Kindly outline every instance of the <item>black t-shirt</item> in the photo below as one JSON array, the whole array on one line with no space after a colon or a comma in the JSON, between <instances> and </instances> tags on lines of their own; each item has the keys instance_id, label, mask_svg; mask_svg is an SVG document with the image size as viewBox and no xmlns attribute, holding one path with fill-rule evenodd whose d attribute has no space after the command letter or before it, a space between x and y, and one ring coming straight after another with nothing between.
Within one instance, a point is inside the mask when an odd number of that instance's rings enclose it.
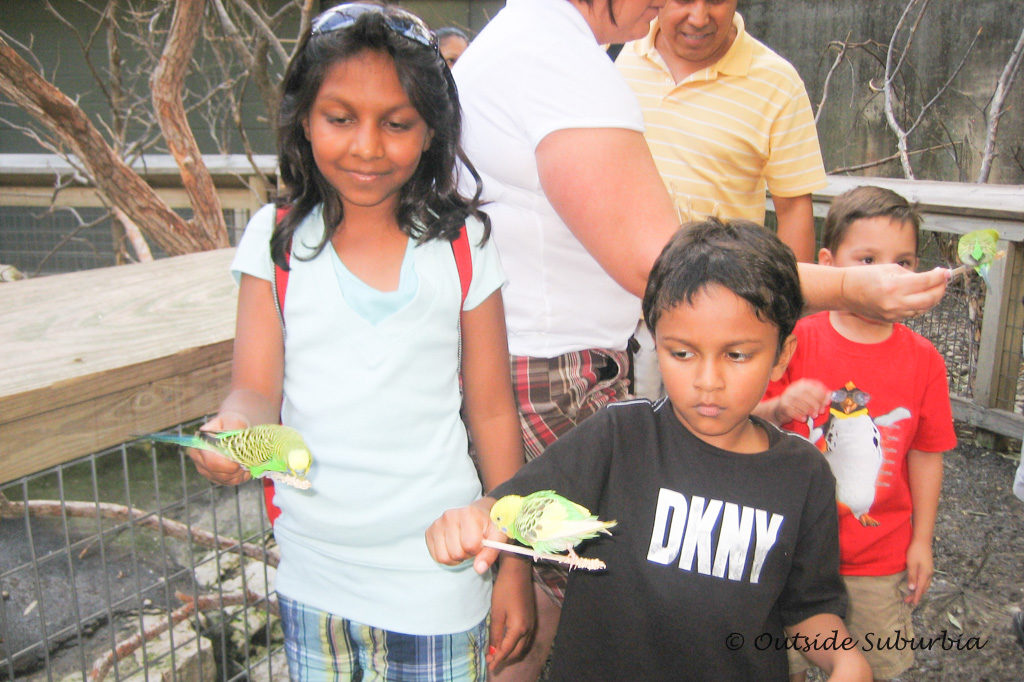
<instances>
[{"instance_id":1,"label":"black t-shirt","mask_svg":"<svg viewBox=\"0 0 1024 682\"><path fill-rule=\"evenodd\" d=\"M788 672L783 629L821 612L845 616L845 592L838 573L838 542L834 479L822 455L806 441L755 419L769 434L769 450L755 454L736 454L713 447L696 438L680 423L666 399L655 405L640 400L612 405L586 420L491 494L495 497L551 489L586 507L605 520L618 520L612 536L583 543L577 552L606 561L607 571L571 571L554 650L552 680L786 680Z\"/></svg>"}]
</instances>

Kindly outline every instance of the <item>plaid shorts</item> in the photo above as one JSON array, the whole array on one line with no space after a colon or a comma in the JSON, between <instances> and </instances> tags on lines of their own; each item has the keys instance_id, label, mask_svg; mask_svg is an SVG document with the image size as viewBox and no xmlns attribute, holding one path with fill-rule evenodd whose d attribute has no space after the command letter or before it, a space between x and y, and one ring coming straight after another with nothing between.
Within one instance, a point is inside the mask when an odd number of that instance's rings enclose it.
<instances>
[{"instance_id":1,"label":"plaid shorts","mask_svg":"<svg viewBox=\"0 0 1024 682\"><path fill-rule=\"evenodd\" d=\"M362 681L445 682L451 681L482 682L487 679L485 655L488 643L487 619L465 632L443 635L412 635L393 632L357 623L292 600L279 594L278 598L285 639L285 651L292 682Z\"/></svg>"},{"instance_id":2,"label":"plaid shorts","mask_svg":"<svg viewBox=\"0 0 1024 682\"><path fill-rule=\"evenodd\" d=\"M531 460L576 425L606 405L629 397L629 361L627 352L596 349L568 353L551 359L520 356L511 356L512 378L517 401L526 458ZM567 571L563 568L547 564L537 564L534 569L536 582L559 606L563 602Z\"/></svg>"}]
</instances>

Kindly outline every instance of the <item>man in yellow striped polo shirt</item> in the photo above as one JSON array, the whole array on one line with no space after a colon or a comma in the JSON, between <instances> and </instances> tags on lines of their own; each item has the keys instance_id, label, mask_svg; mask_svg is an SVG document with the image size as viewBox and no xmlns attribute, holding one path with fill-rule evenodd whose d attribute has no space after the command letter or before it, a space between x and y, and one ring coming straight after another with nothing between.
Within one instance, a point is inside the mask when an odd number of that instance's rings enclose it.
<instances>
[{"instance_id":1,"label":"man in yellow striped polo shirt","mask_svg":"<svg viewBox=\"0 0 1024 682\"><path fill-rule=\"evenodd\" d=\"M646 37L624 45L615 63L638 97L645 120L645 135L658 169L674 201L681 222L713 216L725 219L742 218L764 224L766 188L771 191L780 239L792 248L799 261L813 261L816 254L811 192L827 185L811 108L803 82L791 64L745 32L743 18L736 12L738 0L667 0ZM641 321L635 335L640 347L634 354L634 394L655 400L664 395L652 339Z\"/></svg>"},{"instance_id":2,"label":"man in yellow striped polo shirt","mask_svg":"<svg viewBox=\"0 0 1024 682\"><path fill-rule=\"evenodd\" d=\"M736 12L737 0L668 0L645 38L626 44L615 63L638 96L645 119L645 135L658 168L676 204L681 220L699 219L709 215L724 218L743 218L764 224L766 188L771 192L778 220L778 236L793 249L799 260L812 261L815 252L811 192L827 185L811 109L804 85L793 66L747 33L741 16Z\"/></svg>"}]
</instances>

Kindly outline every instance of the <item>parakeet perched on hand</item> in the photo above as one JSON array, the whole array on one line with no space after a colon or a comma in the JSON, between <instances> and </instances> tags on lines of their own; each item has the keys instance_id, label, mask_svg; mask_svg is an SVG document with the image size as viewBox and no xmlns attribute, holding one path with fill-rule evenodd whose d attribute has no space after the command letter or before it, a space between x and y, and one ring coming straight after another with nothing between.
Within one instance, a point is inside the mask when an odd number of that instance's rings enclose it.
<instances>
[{"instance_id":1,"label":"parakeet perched on hand","mask_svg":"<svg viewBox=\"0 0 1024 682\"><path fill-rule=\"evenodd\" d=\"M596 537L600 533L611 534L608 529L616 525L616 521L601 521L586 508L567 499L551 490L536 491L524 497L513 495L502 497L492 507L490 517L496 526L508 536L543 553L567 552L573 557L577 557L573 548L584 540Z\"/></svg>"},{"instance_id":2,"label":"parakeet perched on hand","mask_svg":"<svg viewBox=\"0 0 1024 682\"><path fill-rule=\"evenodd\" d=\"M158 433L145 436L149 440L172 443L183 446L211 451L228 458L248 468L254 479L275 472L290 475L300 480L304 479L312 464L311 452L298 431L289 427L273 424L262 424L245 429L217 432L200 431L193 435L185 435ZM292 480L283 482L295 484Z\"/></svg>"},{"instance_id":3,"label":"parakeet perched on hand","mask_svg":"<svg viewBox=\"0 0 1024 682\"><path fill-rule=\"evenodd\" d=\"M1000 235L996 229L983 229L970 232L960 237L957 247L957 256L963 264L975 269L985 282L988 283L988 272L991 262L999 257L997 243Z\"/></svg>"}]
</instances>

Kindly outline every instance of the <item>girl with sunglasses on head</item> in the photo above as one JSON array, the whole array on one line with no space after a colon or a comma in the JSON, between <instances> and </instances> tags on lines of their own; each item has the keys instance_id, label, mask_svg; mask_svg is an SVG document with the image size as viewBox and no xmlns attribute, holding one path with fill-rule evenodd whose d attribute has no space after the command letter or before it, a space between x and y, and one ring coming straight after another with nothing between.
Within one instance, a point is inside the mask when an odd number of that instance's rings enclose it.
<instances>
[{"instance_id":1,"label":"girl with sunglasses on head","mask_svg":"<svg viewBox=\"0 0 1024 682\"><path fill-rule=\"evenodd\" d=\"M273 529L282 554L276 580L291 679L485 680L487 664L518 654L533 623L528 567L512 560L498 570L488 651L491 580L477 575L470 564L452 569L433 562L424 541L424 530L443 510L468 504L481 496L480 477L488 490L509 478L524 460L512 392L500 288L504 279L493 245L488 242L489 218L479 209L479 180L459 147L461 120L457 91L431 32L418 18L397 8L351 2L317 16L286 71L279 117L279 165L285 191L279 206L268 205L253 215L231 268L240 285L230 394L206 429L220 430L281 421L302 433L314 456L307 491L277 484L273 502L281 511ZM214 454L192 450L199 471L213 481L232 485L248 478L246 470ZM465 228L472 268L467 290L463 290L464 266L456 264L455 243ZM477 184L476 196L468 199L457 191L456 159ZM275 265L289 273L281 318L274 286ZM460 410L463 406L481 474L474 467Z\"/></svg>"}]
</instances>

